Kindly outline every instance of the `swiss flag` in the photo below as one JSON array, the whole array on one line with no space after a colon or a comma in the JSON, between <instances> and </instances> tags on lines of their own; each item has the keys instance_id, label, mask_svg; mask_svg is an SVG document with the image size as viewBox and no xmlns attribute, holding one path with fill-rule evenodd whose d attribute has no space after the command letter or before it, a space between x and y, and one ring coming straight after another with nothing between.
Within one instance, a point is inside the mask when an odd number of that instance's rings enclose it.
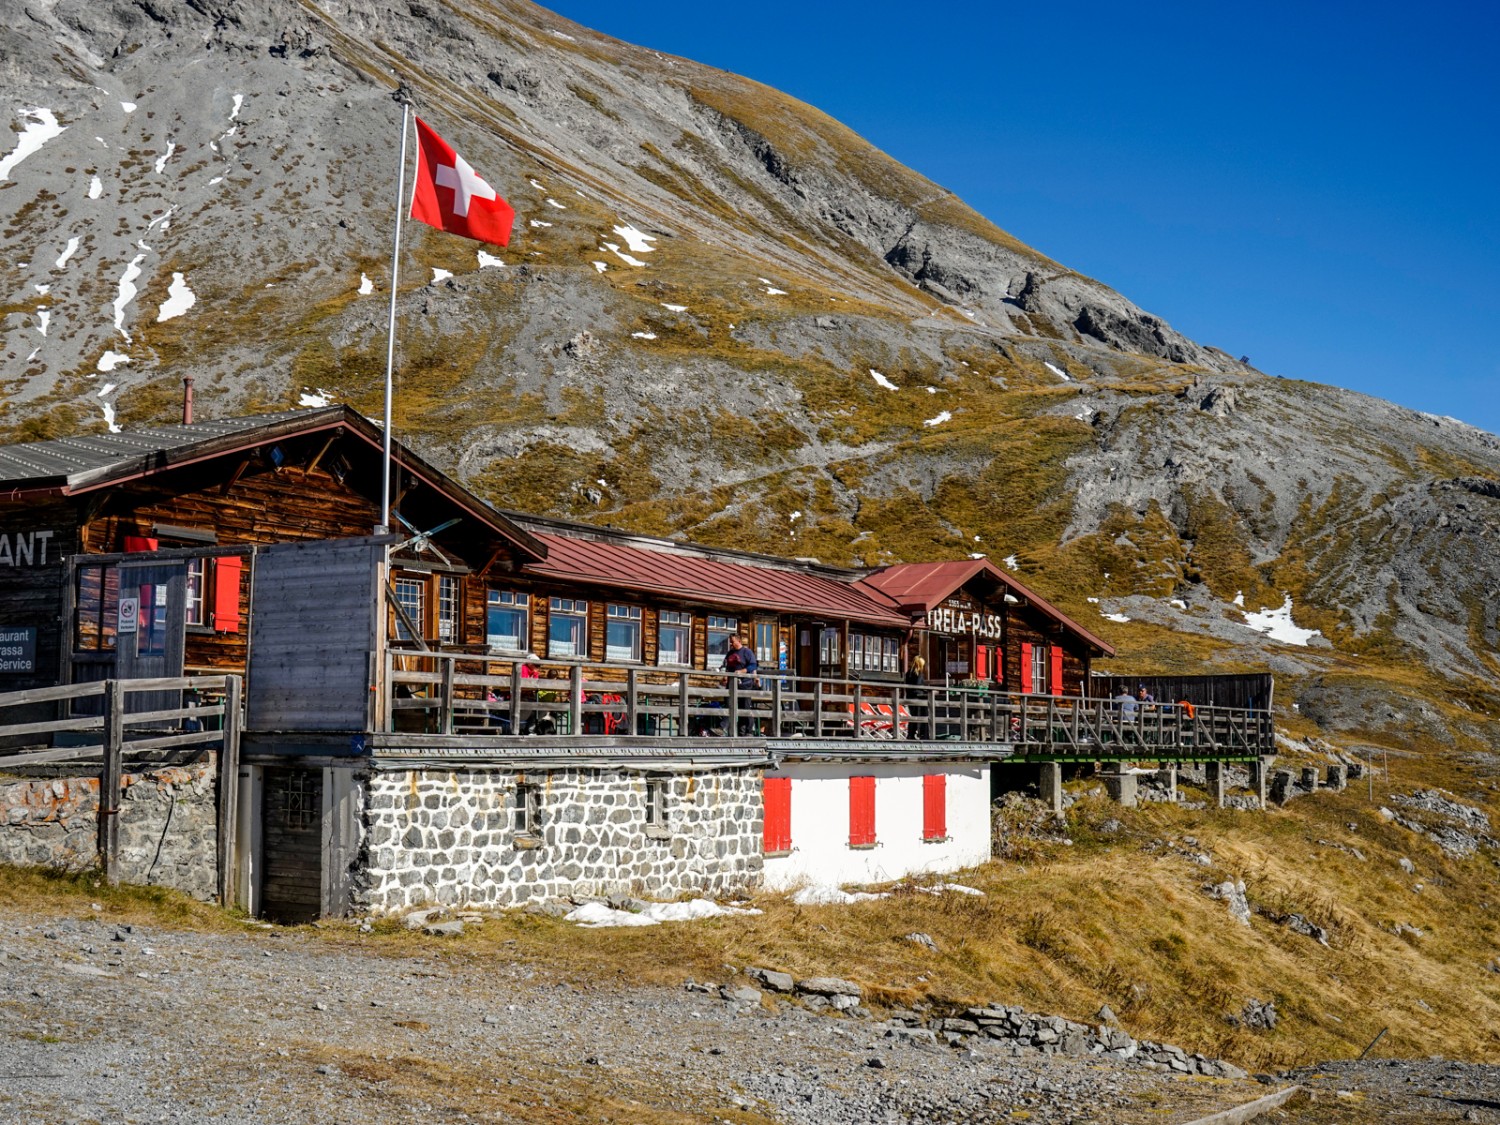
<instances>
[{"instance_id":1,"label":"swiss flag","mask_svg":"<svg viewBox=\"0 0 1500 1125\"><path fill-rule=\"evenodd\" d=\"M445 231L503 247L508 245L515 212L443 139L420 119L415 118L420 152L410 217Z\"/></svg>"}]
</instances>

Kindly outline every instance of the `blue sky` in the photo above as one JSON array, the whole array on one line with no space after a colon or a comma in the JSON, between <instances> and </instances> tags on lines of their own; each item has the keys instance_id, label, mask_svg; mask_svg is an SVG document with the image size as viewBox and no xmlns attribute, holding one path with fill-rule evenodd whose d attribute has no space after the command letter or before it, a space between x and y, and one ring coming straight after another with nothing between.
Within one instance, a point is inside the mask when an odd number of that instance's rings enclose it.
<instances>
[{"instance_id":1,"label":"blue sky","mask_svg":"<svg viewBox=\"0 0 1500 1125\"><path fill-rule=\"evenodd\" d=\"M1070 3L1021 6L962 0L920 6L872 0L687 6L655 0L551 0L551 9L608 35L746 75L816 105L1048 256L1108 284L1196 340L1242 355L1266 372L1340 385L1500 431L1500 5L1476 3L1251 5Z\"/></svg>"}]
</instances>

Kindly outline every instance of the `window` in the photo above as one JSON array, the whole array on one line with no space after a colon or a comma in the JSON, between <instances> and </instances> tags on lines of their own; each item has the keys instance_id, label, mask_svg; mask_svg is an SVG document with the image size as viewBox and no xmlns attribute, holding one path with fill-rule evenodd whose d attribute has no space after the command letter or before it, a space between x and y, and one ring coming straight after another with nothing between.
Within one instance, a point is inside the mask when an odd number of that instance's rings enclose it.
<instances>
[{"instance_id":1,"label":"window","mask_svg":"<svg viewBox=\"0 0 1500 1125\"><path fill-rule=\"evenodd\" d=\"M516 788L514 819L514 831L519 834L536 834L540 829L540 789L532 783L520 782Z\"/></svg>"},{"instance_id":2,"label":"window","mask_svg":"<svg viewBox=\"0 0 1500 1125\"><path fill-rule=\"evenodd\" d=\"M855 776L850 778L849 802L849 843L851 847L873 847L876 842L875 819L875 780L873 776Z\"/></svg>"},{"instance_id":3,"label":"window","mask_svg":"<svg viewBox=\"0 0 1500 1125\"><path fill-rule=\"evenodd\" d=\"M438 576L438 638L443 641L454 642L459 636L460 579L453 575L444 574Z\"/></svg>"},{"instance_id":4,"label":"window","mask_svg":"<svg viewBox=\"0 0 1500 1125\"><path fill-rule=\"evenodd\" d=\"M486 616L486 643L491 651L528 652L530 642L529 617L529 595L525 593L490 589L487 593Z\"/></svg>"},{"instance_id":5,"label":"window","mask_svg":"<svg viewBox=\"0 0 1500 1125\"><path fill-rule=\"evenodd\" d=\"M208 624L207 615L207 558L197 557L186 560L186 621L188 625L204 626Z\"/></svg>"},{"instance_id":6,"label":"window","mask_svg":"<svg viewBox=\"0 0 1500 1125\"><path fill-rule=\"evenodd\" d=\"M640 607L614 604L608 604L606 612L606 660L620 662L636 662L641 660L641 628L642 612Z\"/></svg>"},{"instance_id":7,"label":"window","mask_svg":"<svg viewBox=\"0 0 1500 1125\"><path fill-rule=\"evenodd\" d=\"M665 666L691 667L691 645L692 613L681 611L661 610L658 616L658 653L657 664Z\"/></svg>"},{"instance_id":8,"label":"window","mask_svg":"<svg viewBox=\"0 0 1500 1125\"><path fill-rule=\"evenodd\" d=\"M722 659L728 652L728 638L738 633L738 619L733 617L710 615L707 618L707 667L714 668L722 664Z\"/></svg>"},{"instance_id":9,"label":"window","mask_svg":"<svg viewBox=\"0 0 1500 1125\"><path fill-rule=\"evenodd\" d=\"M923 841L940 841L947 839L946 820L946 774L923 776Z\"/></svg>"},{"instance_id":10,"label":"window","mask_svg":"<svg viewBox=\"0 0 1500 1125\"><path fill-rule=\"evenodd\" d=\"M666 827L666 781L662 779L650 779L646 781L645 802L645 821L648 826Z\"/></svg>"},{"instance_id":11,"label":"window","mask_svg":"<svg viewBox=\"0 0 1500 1125\"><path fill-rule=\"evenodd\" d=\"M398 641L409 641L414 639L412 630L423 631L425 622L426 582L421 578L397 577L393 584L396 603L401 611L396 614L395 634Z\"/></svg>"},{"instance_id":12,"label":"window","mask_svg":"<svg viewBox=\"0 0 1500 1125\"><path fill-rule=\"evenodd\" d=\"M763 778L763 852L768 855L790 852L792 847L791 822L791 777L768 777Z\"/></svg>"},{"instance_id":13,"label":"window","mask_svg":"<svg viewBox=\"0 0 1500 1125\"><path fill-rule=\"evenodd\" d=\"M119 576L116 567L79 567L77 574L75 647L81 651L106 651L115 649L118 614Z\"/></svg>"},{"instance_id":14,"label":"window","mask_svg":"<svg viewBox=\"0 0 1500 1125\"><path fill-rule=\"evenodd\" d=\"M849 641L850 671L898 674L900 670L900 642L898 638L856 633L851 633Z\"/></svg>"},{"instance_id":15,"label":"window","mask_svg":"<svg viewBox=\"0 0 1500 1125\"><path fill-rule=\"evenodd\" d=\"M552 657L573 657L586 658L588 654L587 631L587 601L555 597L550 598L548 655Z\"/></svg>"},{"instance_id":16,"label":"window","mask_svg":"<svg viewBox=\"0 0 1500 1125\"><path fill-rule=\"evenodd\" d=\"M842 641L840 628L832 626L822 628L820 635L819 648L820 665L824 668L837 668L842 666Z\"/></svg>"},{"instance_id":17,"label":"window","mask_svg":"<svg viewBox=\"0 0 1500 1125\"><path fill-rule=\"evenodd\" d=\"M289 774L282 795L281 820L283 828L289 831L305 831L318 826L321 819L321 777L316 781L308 771L294 771Z\"/></svg>"},{"instance_id":18,"label":"window","mask_svg":"<svg viewBox=\"0 0 1500 1125\"><path fill-rule=\"evenodd\" d=\"M1038 693L1045 693L1047 689L1049 661L1048 656L1048 646L1039 644L1031 646L1031 675L1032 691Z\"/></svg>"},{"instance_id":19,"label":"window","mask_svg":"<svg viewBox=\"0 0 1500 1125\"><path fill-rule=\"evenodd\" d=\"M774 620L759 620L754 623L754 647L758 661L762 668L776 668L780 667L779 642L777 624Z\"/></svg>"}]
</instances>

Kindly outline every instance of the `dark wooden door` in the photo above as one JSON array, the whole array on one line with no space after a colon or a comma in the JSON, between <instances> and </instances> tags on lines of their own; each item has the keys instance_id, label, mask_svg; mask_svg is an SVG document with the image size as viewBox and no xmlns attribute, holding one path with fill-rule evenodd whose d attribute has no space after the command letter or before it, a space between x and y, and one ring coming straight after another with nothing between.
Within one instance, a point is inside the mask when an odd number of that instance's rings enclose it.
<instances>
[{"instance_id":1,"label":"dark wooden door","mask_svg":"<svg viewBox=\"0 0 1500 1125\"><path fill-rule=\"evenodd\" d=\"M123 680L183 676L186 623L186 563L122 562L119 567L120 615L117 630L115 675ZM127 710L137 712L181 708L181 691L129 693Z\"/></svg>"},{"instance_id":2,"label":"dark wooden door","mask_svg":"<svg viewBox=\"0 0 1500 1125\"><path fill-rule=\"evenodd\" d=\"M318 769L267 767L264 771L264 785L262 801L264 874L261 892L262 913L270 920L287 923L315 921L320 915L322 903L322 845L323 771Z\"/></svg>"}]
</instances>

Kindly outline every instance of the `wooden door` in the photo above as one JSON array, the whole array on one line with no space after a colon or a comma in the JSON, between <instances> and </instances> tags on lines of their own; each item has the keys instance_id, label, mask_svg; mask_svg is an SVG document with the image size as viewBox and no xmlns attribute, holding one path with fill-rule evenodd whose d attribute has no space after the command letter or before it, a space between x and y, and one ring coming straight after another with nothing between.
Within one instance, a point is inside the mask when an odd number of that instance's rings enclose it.
<instances>
[{"instance_id":1,"label":"wooden door","mask_svg":"<svg viewBox=\"0 0 1500 1125\"><path fill-rule=\"evenodd\" d=\"M186 623L186 562L126 561L119 565L119 615L117 627L115 675L122 680L183 676ZM128 711L137 712L181 708L182 692L136 692L128 695Z\"/></svg>"},{"instance_id":2,"label":"wooden door","mask_svg":"<svg viewBox=\"0 0 1500 1125\"><path fill-rule=\"evenodd\" d=\"M288 924L317 920L322 909L322 845L323 771L319 769L268 767L264 771L262 807L263 873L260 899L262 912L268 919Z\"/></svg>"}]
</instances>

